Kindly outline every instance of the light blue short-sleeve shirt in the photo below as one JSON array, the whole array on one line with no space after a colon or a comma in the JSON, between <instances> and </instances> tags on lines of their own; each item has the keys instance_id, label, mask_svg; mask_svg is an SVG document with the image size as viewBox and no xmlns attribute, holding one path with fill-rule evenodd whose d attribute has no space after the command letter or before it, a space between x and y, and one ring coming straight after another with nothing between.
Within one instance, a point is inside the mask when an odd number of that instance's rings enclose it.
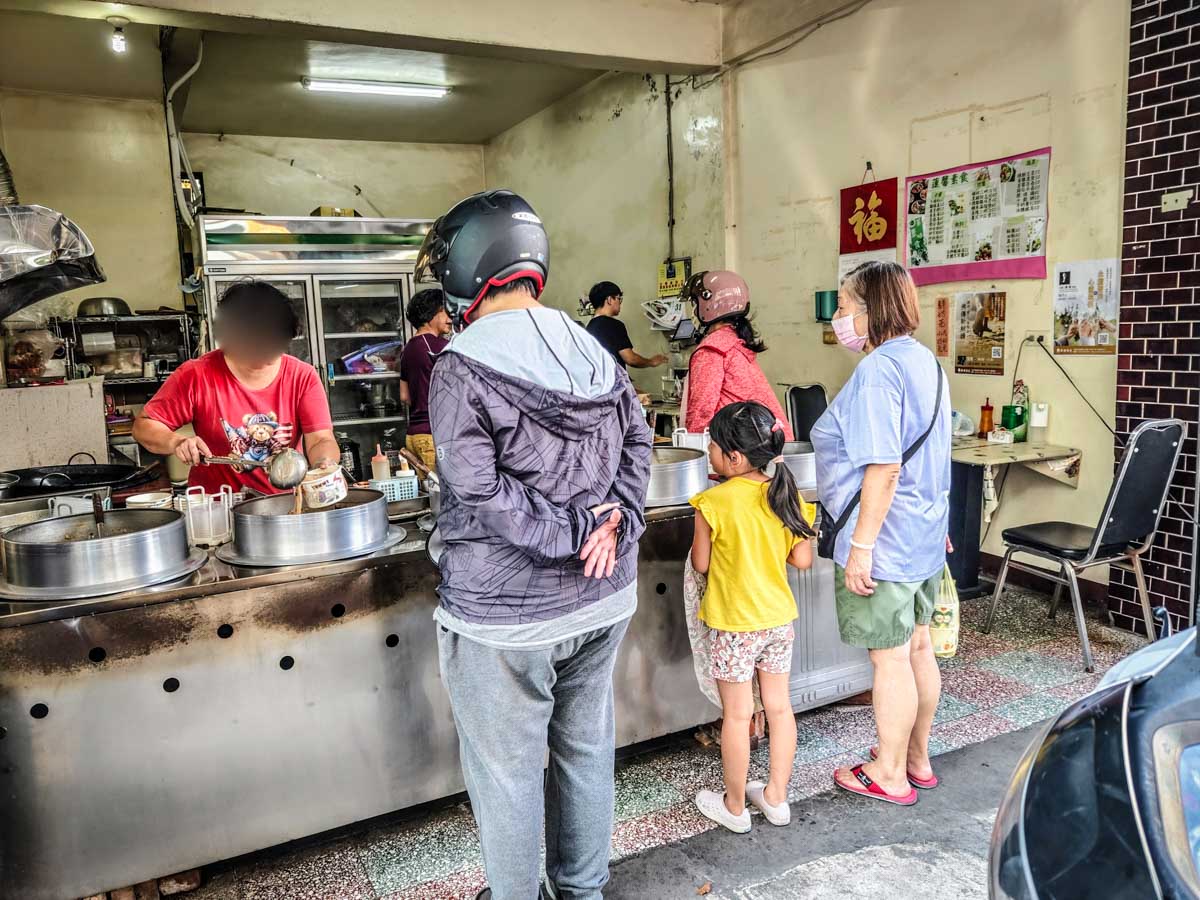
<instances>
[{"instance_id":1,"label":"light blue short-sleeve shirt","mask_svg":"<svg viewBox=\"0 0 1200 900\"><path fill-rule=\"evenodd\" d=\"M917 441L933 419L937 382L943 371L931 352L909 335L889 340L862 359L849 380L810 431L815 452L818 493L827 514L835 520L859 490L868 464L900 463L905 450ZM931 434L912 459L902 466L895 497L878 536L873 556L873 578L889 581L917 582L937 574L943 568L948 524L948 497L950 488L951 410L948 384L943 384L941 408ZM858 515L857 508L836 540L834 560L845 567Z\"/></svg>"}]
</instances>

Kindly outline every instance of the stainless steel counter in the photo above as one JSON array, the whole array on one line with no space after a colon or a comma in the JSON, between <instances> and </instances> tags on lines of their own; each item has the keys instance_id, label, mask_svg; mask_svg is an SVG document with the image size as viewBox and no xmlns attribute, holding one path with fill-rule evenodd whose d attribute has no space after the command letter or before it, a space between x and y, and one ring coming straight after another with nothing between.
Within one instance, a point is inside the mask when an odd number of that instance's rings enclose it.
<instances>
[{"instance_id":1,"label":"stainless steel counter","mask_svg":"<svg viewBox=\"0 0 1200 900\"><path fill-rule=\"evenodd\" d=\"M261 849L460 792L463 788L450 705L439 678L433 615L438 577L414 525L414 539L366 558L276 569L239 569L210 558L201 570L180 583L99 599L0 607L0 896L36 900L82 897ZM682 599L683 566L692 538L692 511L688 506L650 510L639 557L639 606L621 650L615 672L618 747L692 728L720 715L697 688ZM866 654L840 644L832 601L832 563L819 559L810 571L790 575L799 610L791 686L795 709L807 709L862 690L871 682Z\"/></svg>"},{"instance_id":2,"label":"stainless steel counter","mask_svg":"<svg viewBox=\"0 0 1200 900\"><path fill-rule=\"evenodd\" d=\"M450 706L439 679L433 621L437 573L425 557L421 539L368 558L275 570L239 570L213 561L181 584L71 604L9 605L0 622L0 895L32 900L81 897L260 849L459 792L463 789ZM639 560L639 608L620 653L615 676L619 745L624 746L691 727L719 715L696 687L682 604L682 569L692 533L690 508L653 510Z\"/></svg>"}]
</instances>

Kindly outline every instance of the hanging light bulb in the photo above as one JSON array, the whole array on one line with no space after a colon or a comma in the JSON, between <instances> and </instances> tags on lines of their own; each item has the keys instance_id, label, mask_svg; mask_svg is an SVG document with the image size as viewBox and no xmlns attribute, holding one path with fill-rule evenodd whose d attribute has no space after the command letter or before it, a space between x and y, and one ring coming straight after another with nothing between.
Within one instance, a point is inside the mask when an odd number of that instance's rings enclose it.
<instances>
[{"instance_id":1,"label":"hanging light bulb","mask_svg":"<svg viewBox=\"0 0 1200 900\"><path fill-rule=\"evenodd\" d=\"M129 23L129 19L119 16L111 16L105 20L114 28L111 38L111 47L113 51L118 54L124 54L127 50L127 41L124 29Z\"/></svg>"}]
</instances>

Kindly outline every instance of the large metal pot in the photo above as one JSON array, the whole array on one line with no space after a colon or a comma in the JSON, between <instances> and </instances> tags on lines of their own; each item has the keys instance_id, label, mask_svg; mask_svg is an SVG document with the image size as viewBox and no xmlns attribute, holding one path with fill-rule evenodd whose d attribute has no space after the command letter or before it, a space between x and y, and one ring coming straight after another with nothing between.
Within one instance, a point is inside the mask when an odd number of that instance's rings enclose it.
<instances>
[{"instance_id":1,"label":"large metal pot","mask_svg":"<svg viewBox=\"0 0 1200 900\"><path fill-rule=\"evenodd\" d=\"M183 577L201 566L206 556L201 552L189 552L183 516L174 510L115 510L106 514L99 529L92 514L84 514L47 519L11 529L0 536L0 558L5 578L0 584L0 596L10 600L38 601L101 596L145 587Z\"/></svg>"},{"instance_id":2,"label":"large metal pot","mask_svg":"<svg viewBox=\"0 0 1200 900\"><path fill-rule=\"evenodd\" d=\"M115 297L97 297L86 299L79 304L77 311L77 318L97 317L131 316L132 312L128 304L124 299Z\"/></svg>"},{"instance_id":3,"label":"large metal pot","mask_svg":"<svg viewBox=\"0 0 1200 900\"><path fill-rule=\"evenodd\" d=\"M403 539L405 531L397 527L389 528L386 499L380 491L354 488L350 490L344 500L331 507L292 515L293 497L290 493L256 498L237 505L233 508L234 540L217 551L218 558L231 564L252 567L270 567L314 563L362 556L390 546Z\"/></svg>"},{"instance_id":4,"label":"large metal pot","mask_svg":"<svg viewBox=\"0 0 1200 900\"><path fill-rule=\"evenodd\" d=\"M815 453L810 442L793 441L785 443L783 453L784 464L790 469L799 487L815 486L816 482Z\"/></svg>"},{"instance_id":5,"label":"large metal pot","mask_svg":"<svg viewBox=\"0 0 1200 900\"><path fill-rule=\"evenodd\" d=\"M0 500L8 500L19 481L19 477L11 473L0 472Z\"/></svg>"},{"instance_id":6,"label":"large metal pot","mask_svg":"<svg viewBox=\"0 0 1200 900\"><path fill-rule=\"evenodd\" d=\"M652 462L646 504L647 508L678 505L685 503L693 496L709 487L707 455L699 450L671 447L660 447L652 450Z\"/></svg>"}]
</instances>

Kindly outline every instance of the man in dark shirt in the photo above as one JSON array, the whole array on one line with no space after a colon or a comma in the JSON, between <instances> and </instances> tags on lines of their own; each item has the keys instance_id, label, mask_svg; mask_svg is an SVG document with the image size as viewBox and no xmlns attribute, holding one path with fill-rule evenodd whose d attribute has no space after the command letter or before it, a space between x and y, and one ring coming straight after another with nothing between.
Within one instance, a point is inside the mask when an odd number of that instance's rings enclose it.
<instances>
[{"instance_id":1,"label":"man in dark shirt","mask_svg":"<svg viewBox=\"0 0 1200 900\"><path fill-rule=\"evenodd\" d=\"M589 299L596 313L585 328L600 344L614 356L621 367L652 368L667 363L667 356L662 354L649 358L643 357L634 350L626 326L618 319L622 306L623 296L620 288L614 282L602 281L593 286L589 293Z\"/></svg>"},{"instance_id":2,"label":"man in dark shirt","mask_svg":"<svg viewBox=\"0 0 1200 900\"><path fill-rule=\"evenodd\" d=\"M408 450L418 456L431 469L435 468L436 457L428 408L428 391L435 357L449 344L445 336L451 332L451 320L444 308L442 290L431 289L422 291L412 297L406 310L406 317L414 331L413 336L406 344L399 359L400 389L401 399L409 408L409 419L405 443Z\"/></svg>"}]
</instances>

